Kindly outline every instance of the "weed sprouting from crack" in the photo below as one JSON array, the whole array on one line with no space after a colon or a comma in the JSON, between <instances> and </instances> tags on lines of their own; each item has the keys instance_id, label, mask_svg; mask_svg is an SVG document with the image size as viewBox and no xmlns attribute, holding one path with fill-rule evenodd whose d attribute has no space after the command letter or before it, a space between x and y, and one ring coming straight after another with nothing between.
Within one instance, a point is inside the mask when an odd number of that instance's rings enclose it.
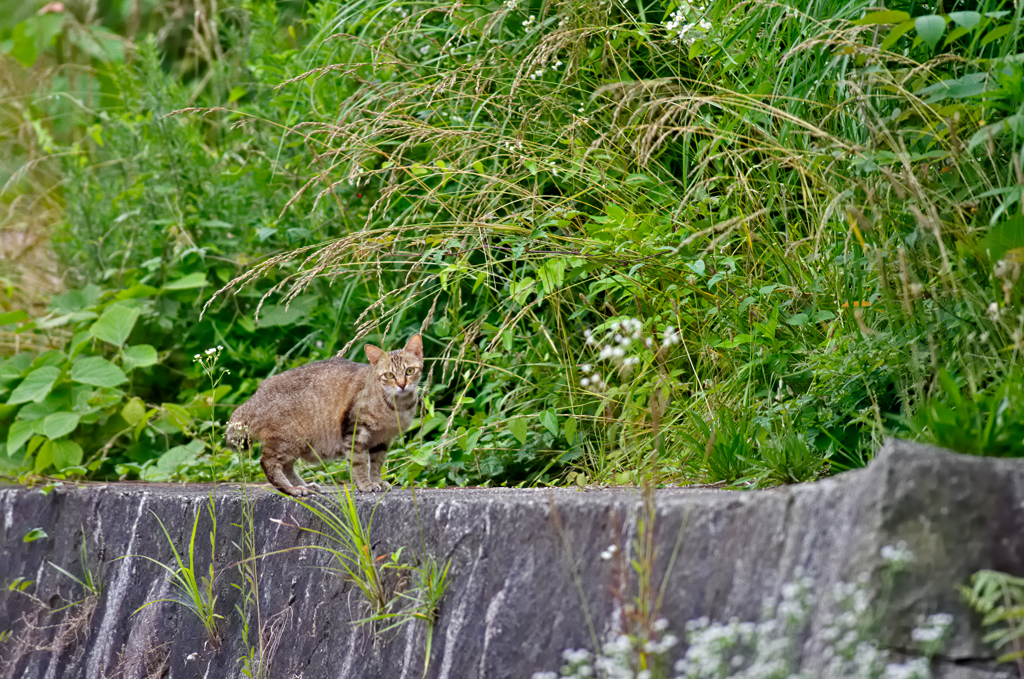
<instances>
[{"instance_id":1,"label":"weed sprouting from crack","mask_svg":"<svg viewBox=\"0 0 1024 679\"><path fill-rule=\"evenodd\" d=\"M213 561L216 551L216 508L214 498L212 494L208 500L208 511L212 524L209 536L211 550L209 567L205 574L200 574L196 567L196 553L195 546L201 512L197 509L194 519L187 554L187 564L177 549L165 525L158 515L154 514L172 550L177 567L165 564L161 561L146 555L134 555L156 564L166 571L179 596L148 601L133 612L133 615L154 604L164 602L172 602L183 606L199 618L207 632L209 641L215 648L219 648L222 639L218 621L224 618L215 611L218 596L214 593L216 576Z\"/></svg>"}]
</instances>

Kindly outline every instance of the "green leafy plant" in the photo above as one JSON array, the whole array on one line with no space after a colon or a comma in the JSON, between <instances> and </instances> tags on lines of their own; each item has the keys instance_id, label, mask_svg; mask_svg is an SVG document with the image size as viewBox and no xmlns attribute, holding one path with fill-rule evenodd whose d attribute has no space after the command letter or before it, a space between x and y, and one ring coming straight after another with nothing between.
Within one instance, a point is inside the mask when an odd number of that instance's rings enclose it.
<instances>
[{"instance_id":1,"label":"green leafy plant","mask_svg":"<svg viewBox=\"0 0 1024 679\"><path fill-rule=\"evenodd\" d=\"M83 526L82 530L81 561L80 561L84 575L80 578L62 567L50 561L47 562L50 566L83 588L86 598L99 598L102 593L102 583L98 575L93 573L88 554L87 535ZM79 604L85 599L68 604L65 608Z\"/></svg>"},{"instance_id":2,"label":"green leafy plant","mask_svg":"<svg viewBox=\"0 0 1024 679\"><path fill-rule=\"evenodd\" d=\"M299 525L293 526L326 539L328 544L313 547L332 555L334 565L326 568L353 583L363 594L369 606L368 615L352 622L356 625L381 624L377 631L382 632L420 620L426 624L425 673L429 662L434 626L438 610L449 583L450 560L442 566L426 549L418 564L411 565L403 558L404 546L390 554L374 555L370 534L376 504L366 521L360 517L358 507L348 486L343 486L335 495L322 501L291 498L304 507L324 525L322 529ZM402 584L411 575L412 586Z\"/></svg>"},{"instance_id":3,"label":"green leafy plant","mask_svg":"<svg viewBox=\"0 0 1024 679\"><path fill-rule=\"evenodd\" d=\"M1007 649L996 661L1001 662L1015 662L1019 670L1024 671L1024 579L1012 576L1006 573L990 570L981 570L972 575L970 586L961 587L961 593L968 605L982 616L982 625L988 629L983 640L998 650Z\"/></svg>"},{"instance_id":4,"label":"green leafy plant","mask_svg":"<svg viewBox=\"0 0 1024 679\"><path fill-rule=\"evenodd\" d=\"M1021 442L1024 438L1024 419L1021 415L1024 404L1024 382L1019 373L1012 373L999 382L971 396L966 396L946 369L939 369L939 393L925 404L911 425L923 439L945 448L967 454L1003 457L1017 457L1022 455Z\"/></svg>"},{"instance_id":5,"label":"green leafy plant","mask_svg":"<svg viewBox=\"0 0 1024 679\"><path fill-rule=\"evenodd\" d=\"M791 431L770 439L759 447L759 455L753 466L760 471L760 482L772 485L779 484L799 483L813 481L823 474L826 469L827 461L810 448L800 434Z\"/></svg>"},{"instance_id":6,"label":"green leafy plant","mask_svg":"<svg viewBox=\"0 0 1024 679\"><path fill-rule=\"evenodd\" d=\"M394 605L394 596L387 584L385 573L406 568L400 558L402 549L380 558L373 554L370 532L372 524L373 512L365 523L360 518L357 505L348 486L343 486L332 502L321 503L294 498L324 525L323 530L298 525L301 530L326 538L330 543L316 548L328 552L334 559L335 566L327 568L354 583L363 594L370 607L370 616L360 622L368 622L389 610Z\"/></svg>"},{"instance_id":7,"label":"green leafy plant","mask_svg":"<svg viewBox=\"0 0 1024 679\"><path fill-rule=\"evenodd\" d=\"M6 432L5 450L8 457L18 457L30 462L36 473L51 469L66 475L84 474L102 464L102 449L88 461L84 460L84 448L69 435L81 427L91 429L100 440L109 435L117 436L131 428L130 420L143 418L144 408L132 401L126 402L125 385L134 371L152 366L158 361L155 349L149 344L126 344L140 314L139 299L117 299L111 294L101 301L103 294L99 288L92 286L54 298L49 315L31 324L53 327L70 325L72 336L64 350L50 350L34 358L27 354L19 354L4 361L0 369L7 398L0 424Z\"/></svg>"},{"instance_id":8,"label":"green leafy plant","mask_svg":"<svg viewBox=\"0 0 1024 679\"><path fill-rule=\"evenodd\" d=\"M740 421L725 412L721 412L712 427L695 416L694 423L698 431L698 436L689 438L693 445L704 457L702 465L706 470L707 478L712 482L733 483L751 474L755 467L755 429L751 423Z\"/></svg>"}]
</instances>

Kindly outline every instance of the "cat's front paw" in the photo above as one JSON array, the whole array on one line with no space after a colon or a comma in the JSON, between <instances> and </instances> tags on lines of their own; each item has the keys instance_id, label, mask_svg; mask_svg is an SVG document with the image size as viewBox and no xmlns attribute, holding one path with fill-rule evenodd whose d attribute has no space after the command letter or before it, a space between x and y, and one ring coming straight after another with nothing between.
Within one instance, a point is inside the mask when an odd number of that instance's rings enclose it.
<instances>
[{"instance_id":1,"label":"cat's front paw","mask_svg":"<svg viewBox=\"0 0 1024 679\"><path fill-rule=\"evenodd\" d=\"M388 490L391 486L387 482L381 481L376 482L371 482L357 485L358 490L362 492L380 492Z\"/></svg>"}]
</instances>

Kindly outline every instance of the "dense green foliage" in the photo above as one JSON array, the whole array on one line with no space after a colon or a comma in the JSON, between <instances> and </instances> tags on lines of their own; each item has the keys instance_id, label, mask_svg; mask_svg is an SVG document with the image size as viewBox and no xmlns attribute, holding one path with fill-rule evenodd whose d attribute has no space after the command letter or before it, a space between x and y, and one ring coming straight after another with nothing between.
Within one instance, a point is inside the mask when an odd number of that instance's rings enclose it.
<instances>
[{"instance_id":1,"label":"dense green foliage","mask_svg":"<svg viewBox=\"0 0 1024 679\"><path fill-rule=\"evenodd\" d=\"M5 97L1 202L13 216L29 195L58 201L52 243L72 291L51 299L47 313L27 313L16 273L5 273L11 295L0 324L31 348L0 362L0 461L11 473L231 479L243 463L219 449L217 424L269 374L338 353L359 361L365 341L393 348L422 328L429 359L422 416L389 459L399 483L542 483L564 478L605 483L706 480L757 485L801 481L865 463L885 434L917 437L971 453L1017 455L1023 421L1019 364L1024 338L1018 281L1024 254L1019 148L1024 132L1020 8L995 2L956 7L896 3L883 12L867 1L666 3L581 0L443 5L409 2L318 2L302 18L267 0L234 0L194 19L190 39L172 49L156 23L116 49L74 51L72 34L114 35L94 19L33 15L0 34L5 69L36 74L32 95Z\"/></svg>"}]
</instances>

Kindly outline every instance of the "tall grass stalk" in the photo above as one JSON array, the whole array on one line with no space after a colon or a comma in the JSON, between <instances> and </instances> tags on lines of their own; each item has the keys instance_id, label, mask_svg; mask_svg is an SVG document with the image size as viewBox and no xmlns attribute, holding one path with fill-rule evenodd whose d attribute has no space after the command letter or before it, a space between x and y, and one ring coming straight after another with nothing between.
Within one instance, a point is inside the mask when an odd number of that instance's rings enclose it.
<instances>
[{"instance_id":1,"label":"tall grass stalk","mask_svg":"<svg viewBox=\"0 0 1024 679\"><path fill-rule=\"evenodd\" d=\"M133 612L133 615L154 604L169 602L183 606L199 618L207 632L209 640L215 647L219 647L221 642L221 634L218 621L224 618L216 612L217 596L215 592L216 577L213 560L216 553L216 506L212 493L207 502L207 511L212 525L209 533L210 551L210 561L205 573L196 568L196 542L201 512L197 509L194 519L187 551L187 564L175 546L174 542L160 517L154 512L154 516L158 522L173 552L176 565L168 565L152 557L145 555L134 555L159 565L167 573L173 588L177 590L178 596L148 601Z\"/></svg>"}]
</instances>

